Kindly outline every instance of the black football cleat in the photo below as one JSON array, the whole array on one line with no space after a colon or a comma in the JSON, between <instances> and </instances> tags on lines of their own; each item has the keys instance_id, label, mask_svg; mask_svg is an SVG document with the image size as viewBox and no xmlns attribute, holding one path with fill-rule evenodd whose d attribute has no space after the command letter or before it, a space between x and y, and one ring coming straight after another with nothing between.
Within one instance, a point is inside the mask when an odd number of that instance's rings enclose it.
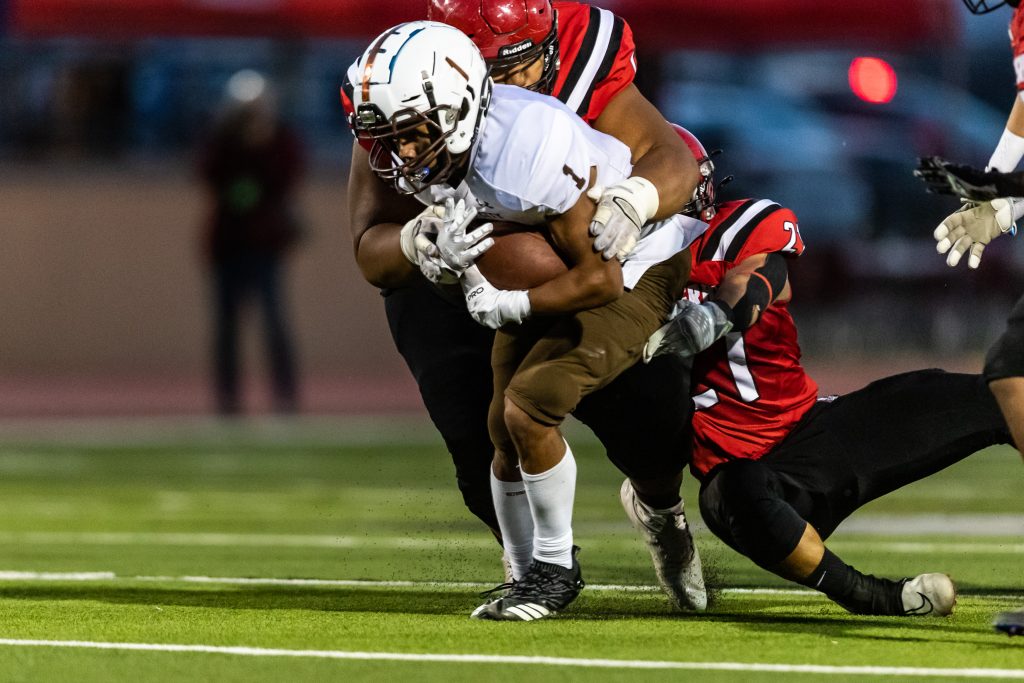
<instances>
[{"instance_id":1,"label":"black football cleat","mask_svg":"<svg viewBox=\"0 0 1024 683\"><path fill-rule=\"evenodd\" d=\"M547 617L563 609L575 600L584 585L577 557L580 548L574 545L572 550L573 564L569 570L559 565L533 560L527 573L519 580L510 585L503 595L476 608L471 614L471 618L483 620L514 621L532 621Z\"/></svg>"}]
</instances>

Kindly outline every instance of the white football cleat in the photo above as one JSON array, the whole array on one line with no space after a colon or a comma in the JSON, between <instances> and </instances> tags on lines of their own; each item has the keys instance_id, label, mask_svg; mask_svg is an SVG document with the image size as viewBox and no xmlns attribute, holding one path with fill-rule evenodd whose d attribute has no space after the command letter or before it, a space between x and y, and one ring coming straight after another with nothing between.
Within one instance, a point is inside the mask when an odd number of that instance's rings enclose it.
<instances>
[{"instance_id":1,"label":"white football cleat","mask_svg":"<svg viewBox=\"0 0 1024 683\"><path fill-rule=\"evenodd\" d=\"M701 561L684 515L682 501L669 512L656 512L637 498L636 493L628 477L623 483L620 490L620 500L632 524L643 537L651 554L657 577L664 591L679 609L689 611L704 611L707 606L707 593L703 579Z\"/></svg>"},{"instance_id":2,"label":"white football cleat","mask_svg":"<svg viewBox=\"0 0 1024 683\"><path fill-rule=\"evenodd\" d=\"M957 593L956 587L950 577L941 573L927 573L905 581L902 588L901 598L905 616L922 616L926 615L945 616L951 614L956 603Z\"/></svg>"}]
</instances>

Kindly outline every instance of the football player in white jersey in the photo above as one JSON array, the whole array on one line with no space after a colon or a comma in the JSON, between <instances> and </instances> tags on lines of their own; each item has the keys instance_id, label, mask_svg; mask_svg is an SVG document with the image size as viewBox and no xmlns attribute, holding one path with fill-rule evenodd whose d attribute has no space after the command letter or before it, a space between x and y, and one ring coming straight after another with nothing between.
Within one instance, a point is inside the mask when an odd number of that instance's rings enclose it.
<instances>
[{"instance_id":1,"label":"football player in white jersey","mask_svg":"<svg viewBox=\"0 0 1024 683\"><path fill-rule=\"evenodd\" d=\"M934 231L938 252L947 254L947 264L954 268L968 252L968 268L975 269L979 267L984 249L993 240L1005 234L1016 235L1018 220L1024 217L1024 173L1014 172L1024 157L1024 6L1017 0L963 0L973 14L983 14L1006 5L1014 9L1008 25L1016 80L1016 96L1004 130L984 170L950 163L936 157L923 159L915 174L928 182L932 192L959 195L964 202L962 209L948 216ZM1006 330L987 353L984 374L1009 426L1017 449L1024 449L1024 297L1020 298L1010 313ZM1024 609L998 614L994 621L995 628L1011 635L1024 635Z\"/></svg>"},{"instance_id":2,"label":"football player in white jersey","mask_svg":"<svg viewBox=\"0 0 1024 683\"><path fill-rule=\"evenodd\" d=\"M608 11L580 3L542 0L431 0L427 17L454 25L474 40L492 69L492 80L546 92L569 104L588 124L624 142L632 150L633 177L604 190L606 224L592 223L593 246L609 259L636 242L639 225L626 217L655 210L654 218L667 218L689 201L700 179L692 155L655 108L633 84L636 70L632 33L625 21ZM494 449L487 426L487 411L493 391L491 355L495 332L471 319L460 293L432 285L418 270L413 232L437 220L418 216L424 207L412 197L398 196L372 172L369 164L370 140L354 141L348 181L349 226L355 259L367 283L379 288L393 344L413 376L429 416L452 458L454 477L467 509L502 541L491 492L490 469ZM681 569L690 551L689 532L682 528L680 489L690 447L688 414L692 409L684 360L663 355L650 365L636 364L605 388L584 398L572 415L593 432L607 457L627 478L620 490L620 501L651 554L658 580L674 604L686 605ZM341 83L340 98L347 116L354 112L352 101L361 73ZM657 197L640 189L647 180L657 188Z\"/></svg>"},{"instance_id":3,"label":"football player in white jersey","mask_svg":"<svg viewBox=\"0 0 1024 683\"><path fill-rule=\"evenodd\" d=\"M494 349L495 396L488 419L496 449L492 472L492 491L503 538L516 581L504 595L476 609L475 618L532 621L564 608L583 586L573 543L571 523L576 464L557 427L582 397L604 386L639 358L646 338L665 321L689 271L688 253L680 251L707 227L698 221L676 216L645 237L624 266L595 252L588 231L598 208L591 196L600 196L600 186L622 182L631 173L630 152L621 142L591 129L556 99L509 86L493 86L477 48L464 34L446 25L426 21L399 25L379 36L348 72L353 86L353 128L358 136L374 142L369 162L378 176L428 205L426 219L444 215L434 241L425 234L415 236L412 248L424 274L435 281L459 278L473 319L498 331ZM472 262L490 246L488 225L466 233L475 214L530 225L546 225L555 244L572 265L567 272L530 290L504 291L491 286ZM688 607L703 610L707 601L695 552L688 563Z\"/></svg>"}]
</instances>

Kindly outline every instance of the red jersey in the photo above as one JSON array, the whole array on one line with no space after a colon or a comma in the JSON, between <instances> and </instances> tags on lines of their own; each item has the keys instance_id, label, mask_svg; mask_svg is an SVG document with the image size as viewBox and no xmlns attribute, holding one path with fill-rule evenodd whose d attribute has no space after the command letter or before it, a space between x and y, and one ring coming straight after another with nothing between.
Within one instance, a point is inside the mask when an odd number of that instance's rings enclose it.
<instances>
[{"instance_id":1,"label":"red jersey","mask_svg":"<svg viewBox=\"0 0 1024 683\"><path fill-rule=\"evenodd\" d=\"M694 442L692 467L696 476L702 477L717 464L733 458L759 459L784 438L817 399L817 386L801 366L796 327L785 302L776 301L764 310L757 322L744 332L732 332L695 357L692 378L695 409L693 420ZM802 255L804 248L794 212L768 200L745 199L721 204L707 231L690 248L694 261L686 296L691 300L699 302L714 292L728 270L747 258L758 254L779 253L791 257Z\"/></svg>"},{"instance_id":2,"label":"red jersey","mask_svg":"<svg viewBox=\"0 0 1024 683\"><path fill-rule=\"evenodd\" d=\"M556 1L551 4L556 13L560 63L556 81L551 94L565 104L591 126L610 101L633 81L636 73L635 46L631 30L624 20L607 10L576 2ZM345 76L341 90L341 99L346 115L353 113L352 94L353 85ZM370 141L359 141L368 150Z\"/></svg>"},{"instance_id":3,"label":"red jersey","mask_svg":"<svg viewBox=\"0 0 1024 683\"><path fill-rule=\"evenodd\" d=\"M1015 9L1009 25L1009 31L1013 56L1013 63L1016 76L1017 91L1024 91L1024 2L1023 4Z\"/></svg>"},{"instance_id":4,"label":"red jersey","mask_svg":"<svg viewBox=\"0 0 1024 683\"><path fill-rule=\"evenodd\" d=\"M552 6L556 14L560 63L557 78L551 94L563 102L591 126L610 101L633 81L636 73L635 46L631 30L624 20L607 10L577 2L555 1Z\"/></svg>"}]
</instances>

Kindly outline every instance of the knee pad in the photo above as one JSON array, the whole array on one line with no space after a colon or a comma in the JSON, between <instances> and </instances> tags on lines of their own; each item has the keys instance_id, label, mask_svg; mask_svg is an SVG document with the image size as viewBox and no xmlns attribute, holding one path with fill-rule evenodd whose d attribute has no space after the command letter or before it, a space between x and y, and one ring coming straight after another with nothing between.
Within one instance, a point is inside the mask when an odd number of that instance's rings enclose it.
<instances>
[{"instance_id":1,"label":"knee pad","mask_svg":"<svg viewBox=\"0 0 1024 683\"><path fill-rule=\"evenodd\" d=\"M789 555L797 546L807 524L783 498L781 485L775 473L759 461L742 459L728 462L714 469L699 497L702 515L709 528L726 543L765 568L772 568Z\"/></svg>"}]
</instances>

